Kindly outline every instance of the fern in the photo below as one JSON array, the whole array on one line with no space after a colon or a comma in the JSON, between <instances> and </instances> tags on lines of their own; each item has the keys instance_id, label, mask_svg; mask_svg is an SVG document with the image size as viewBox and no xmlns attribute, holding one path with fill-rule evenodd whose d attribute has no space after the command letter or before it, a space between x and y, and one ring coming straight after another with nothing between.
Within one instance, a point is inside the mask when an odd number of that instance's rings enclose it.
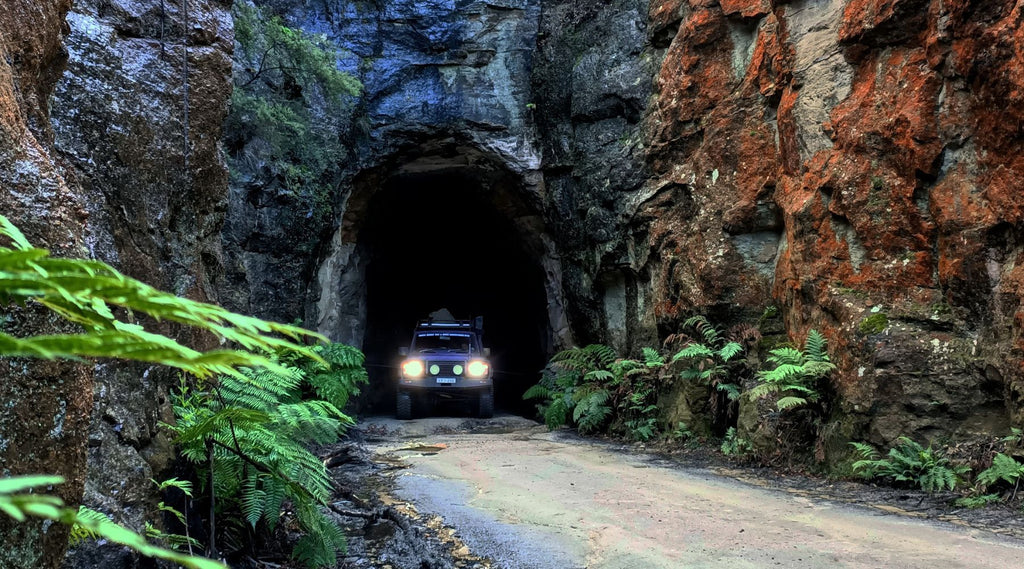
<instances>
[{"instance_id":1,"label":"fern","mask_svg":"<svg viewBox=\"0 0 1024 569\"><path fill-rule=\"evenodd\" d=\"M101 512L88 508L84 505L79 507L76 517L76 521L71 530L69 537L69 545L74 548L84 542L96 539L99 535L94 529L99 523L111 521L109 517ZM84 523L78 523L80 519Z\"/></svg>"},{"instance_id":2,"label":"fern","mask_svg":"<svg viewBox=\"0 0 1024 569\"><path fill-rule=\"evenodd\" d=\"M325 528L330 522L316 509L328 504L333 485L322 462L305 447L310 443L325 444L335 441L353 421L334 404L348 401L344 387L327 387L324 378L343 377L342 385L355 390L365 379L365 372L361 371L362 357L351 348L330 345L319 351L321 359L313 364L291 357L271 368L243 368L238 375L222 377L203 388L194 387L183 381L174 399L175 424L170 427L176 433L182 456L196 464L204 480L208 478L212 454L213 491L223 514L235 511L254 530L262 523L270 530L278 524L286 500L293 503L299 524L305 533L294 552L296 558L314 566L333 566L335 554L344 545L344 537L337 528ZM334 401L303 398L306 393L327 394Z\"/></svg>"},{"instance_id":3,"label":"fern","mask_svg":"<svg viewBox=\"0 0 1024 569\"><path fill-rule=\"evenodd\" d=\"M692 342L684 347L671 358L672 362L682 361L688 365L680 373L680 377L687 381L694 381L708 385L711 412L714 417L720 415L718 393L724 393L728 402L725 408L727 414L736 408L732 403L740 399L740 388L735 380L730 381L731 370L736 369L735 359L743 353L743 345L737 342L726 342L722 334L704 316L694 316L684 321L684 326L695 329L704 338L704 343Z\"/></svg>"},{"instance_id":4,"label":"fern","mask_svg":"<svg viewBox=\"0 0 1024 569\"><path fill-rule=\"evenodd\" d=\"M720 448L721 452L726 456L743 455L749 454L753 451L753 447L750 442L743 438L738 436L738 433L735 427L729 427L727 430Z\"/></svg>"},{"instance_id":5,"label":"fern","mask_svg":"<svg viewBox=\"0 0 1024 569\"><path fill-rule=\"evenodd\" d=\"M63 483L64 479L60 477L35 475L0 479L0 511L19 522L31 517L63 523L73 527L73 534L78 539L103 539L129 547L143 555L160 559L191 569L227 569L225 565L215 561L187 555L150 544L141 536L109 520L105 515L87 508L74 509L65 507L60 498L47 494L33 493L34 489L50 487Z\"/></svg>"},{"instance_id":6,"label":"fern","mask_svg":"<svg viewBox=\"0 0 1024 569\"><path fill-rule=\"evenodd\" d=\"M850 443L862 458L852 464L853 470L866 478L887 478L899 483L906 483L916 486L929 493L955 489L962 480L962 476L971 470L967 466L955 465L938 449L934 449L930 444L927 448L906 437L899 437L884 459L872 446L861 443Z\"/></svg>"},{"instance_id":7,"label":"fern","mask_svg":"<svg viewBox=\"0 0 1024 569\"><path fill-rule=\"evenodd\" d=\"M0 302L21 304L34 301L84 328L85 333L19 338L0 332L0 354L48 359L89 357L130 359L173 366L199 377L237 374L237 368L244 366L275 366L273 360L252 351L289 350L320 361L319 356L309 348L295 342L307 337L322 340L322 336L297 327L269 322L233 313L217 306L196 302L163 292L123 275L108 265L97 261L53 258L46 250L32 248L21 232L5 216L0 216L0 235L7 237L15 248L0 247ZM187 347L168 337L148 332L140 325L118 319L114 312L116 308L147 314L156 319L177 322L211 334L224 342L232 342L245 350L219 350L203 353Z\"/></svg>"},{"instance_id":8,"label":"fern","mask_svg":"<svg viewBox=\"0 0 1024 569\"><path fill-rule=\"evenodd\" d=\"M665 365L664 358L655 350L647 347L643 351L643 361L618 357L613 349L605 345L593 344L583 348L575 347L560 352L552 358L543 373L540 382L527 390L523 396L524 400L539 400L538 409L550 430L570 423L574 424L580 433L590 433L606 428L625 428L630 437L645 441L656 433L656 422L648 420L656 407L648 405L647 399L653 392L648 384L654 371Z\"/></svg>"},{"instance_id":9,"label":"fern","mask_svg":"<svg viewBox=\"0 0 1024 569\"><path fill-rule=\"evenodd\" d=\"M999 453L994 456L992 466L978 474L977 482L988 487L1000 481L1004 481L1010 484L1017 485L1024 476L1024 464L1009 456L1003 453Z\"/></svg>"},{"instance_id":10,"label":"fern","mask_svg":"<svg viewBox=\"0 0 1024 569\"><path fill-rule=\"evenodd\" d=\"M804 406L819 399L820 394L814 387L818 380L829 375L836 368L828 359L827 342L823 335L815 330L810 330L803 351L790 347L777 348L770 351L767 362L776 366L772 369L759 371L756 376L759 383L747 393L751 401L774 395L779 395L776 406L780 412Z\"/></svg>"},{"instance_id":11,"label":"fern","mask_svg":"<svg viewBox=\"0 0 1024 569\"><path fill-rule=\"evenodd\" d=\"M573 419L581 433L588 433L596 430L611 416L611 407L607 404L610 396L609 391L602 389L597 389L588 393L584 392L574 406Z\"/></svg>"},{"instance_id":12,"label":"fern","mask_svg":"<svg viewBox=\"0 0 1024 569\"><path fill-rule=\"evenodd\" d=\"M324 337L298 327L264 321L165 293L129 277L98 261L54 258L45 250L33 248L21 232L5 217L0 215L0 234L10 246L0 246L0 302L24 305L32 301L82 328L82 333L74 334L16 337L0 331L0 355L49 359L116 358L173 366L197 378L216 384L215 377L234 388L236 399L249 401L251 407L233 415L195 407L187 411L191 428L223 431L226 425L232 429L236 422L257 426L262 419L272 417L272 400L282 391L273 384L244 385L255 380L252 374L265 372L288 378L293 372L270 354L275 352L328 365L318 349L303 345L306 340L325 341ZM78 539L94 535L129 547L140 553L188 567L201 568L224 567L218 563L189 556L151 545L142 537L87 509L67 509L59 499L45 494L17 493L36 486L58 484L62 479L52 477L0 478L0 511L20 522L30 516L75 525L73 533ZM167 337L147 331L145 327L132 321L135 313L188 326L236 349L221 349L203 353ZM198 462L205 453L192 447L182 454ZM191 434L197 446L212 438L200 432ZM238 483L221 476L214 486L229 487ZM299 431L309 431L312 423L291 421ZM252 429L241 429L241 440L233 437L236 447ZM341 425L347 418L334 416L329 419ZM198 396L191 396L181 401L198 402ZM322 436L325 426L320 424L316 436ZM276 457L296 454L291 450Z\"/></svg>"},{"instance_id":13,"label":"fern","mask_svg":"<svg viewBox=\"0 0 1024 569\"><path fill-rule=\"evenodd\" d=\"M983 494L985 495L971 496L967 496L957 499L954 503L956 506L971 509L981 508L996 502L1000 501L1001 497L997 494Z\"/></svg>"},{"instance_id":14,"label":"fern","mask_svg":"<svg viewBox=\"0 0 1024 569\"><path fill-rule=\"evenodd\" d=\"M649 368L654 368L663 366L665 363L664 357L655 349L648 347L641 348L644 359L644 364Z\"/></svg>"}]
</instances>

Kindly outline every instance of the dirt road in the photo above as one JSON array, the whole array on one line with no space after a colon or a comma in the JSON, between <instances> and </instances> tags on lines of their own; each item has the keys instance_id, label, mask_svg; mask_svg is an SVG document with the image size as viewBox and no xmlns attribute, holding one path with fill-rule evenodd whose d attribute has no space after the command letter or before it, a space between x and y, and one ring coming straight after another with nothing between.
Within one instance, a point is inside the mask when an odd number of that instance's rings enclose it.
<instances>
[{"instance_id":1,"label":"dirt road","mask_svg":"<svg viewBox=\"0 0 1024 569\"><path fill-rule=\"evenodd\" d=\"M411 466L398 474L396 496L413 503L419 511L440 515L475 555L493 558L494 566L511 569L726 568L999 568L1024 567L1024 543L981 531L876 513L869 509L807 498L745 484L704 470L666 466L663 462L566 437L518 417L503 417L487 423L459 419L423 419L407 422L372 418L361 427L379 435L372 444L378 453L405 461Z\"/></svg>"}]
</instances>

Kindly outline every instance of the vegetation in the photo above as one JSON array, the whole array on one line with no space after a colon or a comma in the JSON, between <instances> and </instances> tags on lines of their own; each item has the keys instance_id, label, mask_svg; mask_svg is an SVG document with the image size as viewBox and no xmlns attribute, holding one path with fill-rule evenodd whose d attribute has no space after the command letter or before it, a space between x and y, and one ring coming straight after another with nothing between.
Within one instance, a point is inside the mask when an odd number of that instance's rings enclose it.
<instances>
[{"instance_id":1,"label":"vegetation","mask_svg":"<svg viewBox=\"0 0 1024 569\"><path fill-rule=\"evenodd\" d=\"M820 394L816 387L817 380L827 376L835 369L835 365L830 362L827 351L827 342L823 335L812 329L808 334L803 351L792 347L781 347L770 351L767 361L774 366L772 369L759 371L756 376L758 384L748 392L748 398L754 400L773 395L777 396L776 406L781 411L805 405L809 402L817 402Z\"/></svg>"},{"instance_id":2,"label":"vegetation","mask_svg":"<svg viewBox=\"0 0 1024 569\"><path fill-rule=\"evenodd\" d=\"M878 334L885 330L889 324L888 318L885 313L877 312L863 319L858 327L861 334L866 335Z\"/></svg>"},{"instance_id":3,"label":"vegetation","mask_svg":"<svg viewBox=\"0 0 1024 569\"><path fill-rule=\"evenodd\" d=\"M726 432L720 447L721 452L727 456L741 456L751 453L754 449L750 442L739 436L735 427L730 427Z\"/></svg>"},{"instance_id":4,"label":"vegetation","mask_svg":"<svg viewBox=\"0 0 1024 569\"><path fill-rule=\"evenodd\" d=\"M225 130L231 171L234 179L261 193L259 200L288 200L294 204L290 209L306 213L304 217L314 228L328 221L331 211L331 195L346 154L339 135L350 112L351 98L359 93L361 86L355 78L337 68L338 46L323 35L312 34L287 26L281 18L250 2L235 2L233 6L236 45L234 54L235 84Z\"/></svg>"},{"instance_id":5,"label":"vegetation","mask_svg":"<svg viewBox=\"0 0 1024 569\"><path fill-rule=\"evenodd\" d=\"M524 395L524 399L540 399L539 410L549 428L555 428L572 422L582 434L594 432L613 423L618 424L631 438L642 441L652 439L656 434L655 377L653 373L665 363L656 350L644 349L644 361L618 358L614 350L606 345L594 344L582 348L574 347L556 354L552 359L538 384L530 388Z\"/></svg>"},{"instance_id":6,"label":"vegetation","mask_svg":"<svg viewBox=\"0 0 1024 569\"><path fill-rule=\"evenodd\" d=\"M1002 453L997 453L993 459L992 466L980 473L977 478L978 483L985 486L992 486L1002 481L1013 485L1013 495L1015 496L1021 480L1024 476L1024 465L1012 457Z\"/></svg>"},{"instance_id":7,"label":"vegetation","mask_svg":"<svg viewBox=\"0 0 1024 569\"><path fill-rule=\"evenodd\" d=\"M129 547L143 555L172 562L190 569L227 569L220 563L152 545L141 536L109 520L105 515L86 508L67 508L59 497L34 491L40 489L44 491L65 481L60 476L34 475L20 477L0 478L0 511L20 523L30 517L72 525L74 529L71 535L71 540L81 540L91 538L100 538Z\"/></svg>"},{"instance_id":8,"label":"vegetation","mask_svg":"<svg viewBox=\"0 0 1024 569\"><path fill-rule=\"evenodd\" d=\"M321 462L302 446L305 442L331 442L351 420L340 411L359 384L366 380L359 351L341 345L304 346L297 340L324 338L298 327L267 322L158 291L97 261L52 258L47 251L33 248L17 228L0 215L0 232L13 247L0 247L0 295L7 303L36 303L81 326L82 333L27 337L16 337L0 331L0 355L46 358L112 357L168 365L186 372L202 390L192 388L186 380L175 404L178 422L172 427L178 435L184 455L210 471L209 500L221 497L221 512L237 505L254 528L261 520L271 527L279 518L285 498L291 501L298 523L307 533L296 548L296 556L312 565L333 565L336 550L345 546L343 533L318 509L326 503L331 485ZM73 538L101 537L131 547L140 553L195 568L223 567L219 564L149 544L143 537L117 525L95 510L66 508L58 497L31 491L61 483L63 479L52 475L0 479L0 511L18 521L33 517L74 525ZM187 325L243 348L198 352L167 337L147 331L143 325L122 319L139 314ZM195 545L192 539L149 529L148 536L173 544ZM174 480L162 483L191 493L190 484ZM183 514L161 503L160 508L185 522ZM211 537L210 553L218 553Z\"/></svg>"},{"instance_id":9,"label":"vegetation","mask_svg":"<svg viewBox=\"0 0 1024 569\"><path fill-rule=\"evenodd\" d=\"M304 534L295 547L294 556L310 566L325 567L336 565L336 553L345 549L345 535L323 512L331 496L331 482L324 464L305 447L310 443L325 444L334 442L352 420L340 410L366 377L362 353L348 346L334 344L313 349L322 360L305 364L281 363L278 368L245 369L241 377L230 376L192 386L183 381L174 399L175 424L170 427L176 433L183 457L195 464L199 479L205 481L205 495L215 505L216 513L208 522L215 540L218 526L229 532L238 531L243 520L251 532L271 532L279 523L286 500Z\"/></svg>"},{"instance_id":10,"label":"vegetation","mask_svg":"<svg viewBox=\"0 0 1024 569\"><path fill-rule=\"evenodd\" d=\"M969 467L955 464L939 449L935 449L930 444L927 448L906 437L900 437L884 459L871 445L854 442L850 443L862 458L851 465L856 473L867 479L882 478L918 487L926 492L933 493L945 490L954 490L962 481L962 477L970 471Z\"/></svg>"},{"instance_id":11,"label":"vegetation","mask_svg":"<svg viewBox=\"0 0 1024 569\"><path fill-rule=\"evenodd\" d=\"M715 421L735 415L734 411L741 394L740 386L736 378L735 364L744 351L740 342L729 340L703 316L694 316L684 322L684 327L693 329L698 332L703 342L691 342L671 358L672 363L682 361L686 366L679 376L684 380L701 382L709 387L709 399L711 415Z\"/></svg>"}]
</instances>

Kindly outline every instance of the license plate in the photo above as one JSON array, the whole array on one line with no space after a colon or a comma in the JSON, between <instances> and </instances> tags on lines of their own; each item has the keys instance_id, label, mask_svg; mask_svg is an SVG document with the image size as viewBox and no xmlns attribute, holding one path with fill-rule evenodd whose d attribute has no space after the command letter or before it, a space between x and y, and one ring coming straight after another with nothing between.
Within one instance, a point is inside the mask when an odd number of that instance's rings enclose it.
<instances>
[{"instance_id":1,"label":"license plate","mask_svg":"<svg viewBox=\"0 0 1024 569\"><path fill-rule=\"evenodd\" d=\"M456 382L456 378L455 378L438 377L436 381L437 381L438 384L455 384Z\"/></svg>"}]
</instances>

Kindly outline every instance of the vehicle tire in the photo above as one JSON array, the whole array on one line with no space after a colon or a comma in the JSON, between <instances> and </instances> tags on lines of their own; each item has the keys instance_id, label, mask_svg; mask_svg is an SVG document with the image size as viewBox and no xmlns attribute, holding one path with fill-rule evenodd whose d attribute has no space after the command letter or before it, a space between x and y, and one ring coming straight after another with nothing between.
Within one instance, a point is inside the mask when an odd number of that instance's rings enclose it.
<instances>
[{"instance_id":1,"label":"vehicle tire","mask_svg":"<svg viewBox=\"0 0 1024 569\"><path fill-rule=\"evenodd\" d=\"M400 420L408 420L412 418L412 399L410 394L406 392L399 392L396 399L396 417Z\"/></svg>"},{"instance_id":2,"label":"vehicle tire","mask_svg":"<svg viewBox=\"0 0 1024 569\"><path fill-rule=\"evenodd\" d=\"M493 388L486 391L479 396L478 407L478 418L492 418L494 413L494 409Z\"/></svg>"}]
</instances>

